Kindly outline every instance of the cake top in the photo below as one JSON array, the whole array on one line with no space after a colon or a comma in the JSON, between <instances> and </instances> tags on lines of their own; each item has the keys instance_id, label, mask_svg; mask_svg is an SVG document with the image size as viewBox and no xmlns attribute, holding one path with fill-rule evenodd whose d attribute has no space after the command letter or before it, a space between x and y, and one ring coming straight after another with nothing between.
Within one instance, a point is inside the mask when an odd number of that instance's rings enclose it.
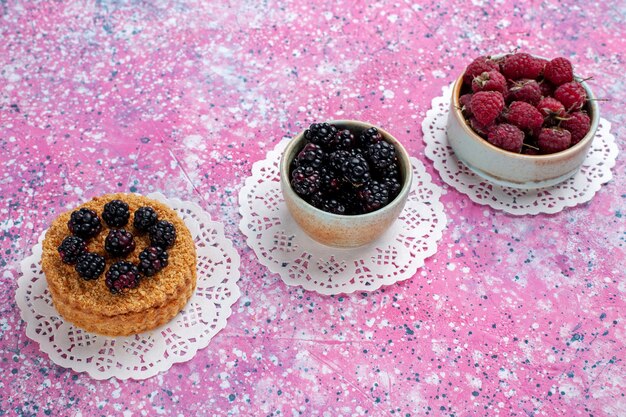
<instances>
[{"instance_id":1,"label":"cake top","mask_svg":"<svg viewBox=\"0 0 626 417\"><path fill-rule=\"evenodd\" d=\"M57 302L63 301L87 313L108 316L141 311L166 304L187 287L195 274L196 262L195 247L190 232L176 212L162 203L139 195L118 193L100 196L60 215L50 226L43 243L42 265L51 291L55 293ZM72 236L83 237L86 251L91 254L91 259L66 259L80 252L80 239L68 238ZM89 213L89 209L97 215L100 221L95 221L87 214L87 220L71 221L73 213ZM147 207L151 208L158 219L154 224L154 233L146 232L152 215ZM67 242L68 250L58 251L61 245ZM159 262L165 258L166 268L159 268ZM133 222L135 213L140 213L138 222ZM152 249L158 244L162 251ZM174 229L175 239L170 235Z\"/></svg>"}]
</instances>

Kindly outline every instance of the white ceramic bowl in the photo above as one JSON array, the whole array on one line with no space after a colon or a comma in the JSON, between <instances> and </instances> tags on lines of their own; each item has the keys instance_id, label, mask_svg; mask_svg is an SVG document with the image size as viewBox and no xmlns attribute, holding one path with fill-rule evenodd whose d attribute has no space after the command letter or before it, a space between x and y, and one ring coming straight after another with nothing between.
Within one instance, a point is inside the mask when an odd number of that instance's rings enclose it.
<instances>
[{"instance_id":1,"label":"white ceramic bowl","mask_svg":"<svg viewBox=\"0 0 626 417\"><path fill-rule=\"evenodd\" d=\"M573 176L579 169L585 158L597 129L599 121L599 110L593 94L586 82L581 83L588 95L587 107L591 121L590 130L582 140L573 146L563 151L551 154L541 155L532 155L518 154L503 150L491 144L474 132L467 123L460 109L459 99L463 81L463 74L456 80L453 90L447 128L447 137L450 145L458 158L475 173L485 179L498 185L526 189L532 189L553 186Z\"/></svg>"},{"instance_id":2,"label":"white ceramic bowl","mask_svg":"<svg viewBox=\"0 0 626 417\"><path fill-rule=\"evenodd\" d=\"M328 121L341 129L350 129L357 137L360 132L372 127L376 127L386 141L390 142L395 146L401 175L402 187L398 195L387 205L376 211L360 215L338 215L323 211L311 205L295 193L290 184L289 169L292 161L305 144L304 132L299 133L287 146L280 161L280 179L282 191L288 208L292 216L297 223L310 237L319 242L329 246L349 248L363 246L375 240L395 221L400 214L406 202L409 192L413 173L408 153L398 140L383 129L364 122L349 120Z\"/></svg>"}]
</instances>

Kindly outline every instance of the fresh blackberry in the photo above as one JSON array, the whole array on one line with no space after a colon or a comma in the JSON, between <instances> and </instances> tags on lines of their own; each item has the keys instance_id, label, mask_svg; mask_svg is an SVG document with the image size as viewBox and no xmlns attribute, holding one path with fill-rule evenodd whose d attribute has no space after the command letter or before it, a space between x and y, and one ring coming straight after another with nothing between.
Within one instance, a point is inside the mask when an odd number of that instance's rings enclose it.
<instances>
[{"instance_id":1,"label":"fresh blackberry","mask_svg":"<svg viewBox=\"0 0 626 417\"><path fill-rule=\"evenodd\" d=\"M389 201L389 191L383 184L375 180L371 180L360 188L357 193L357 197L359 200L365 213L371 212L377 210L386 205Z\"/></svg>"},{"instance_id":2,"label":"fresh blackberry","mask_svg":"<svg viewBox=\"0 0 626 417\"><path fill-rule=\"evenodd\" d=\"M303 167L310 166L317 169L321 167L323 163L325 158L325 154L321 147L313 143L308 143L299 153L296 158L297 167Z\"/></svg>"},{"instance_id":3,"label":"fresh blackberry","mask_svg":"<svg viewBox=\"0 0 626 417\"><path fill-rule=\"evenodd\" d=\"M333 170L337 172L342 172L342 167L344 163L351 155L351 151L345 150L339 150L330 154L328 158L328 166Z\"/></svg>"},{"instance_id":4,"label":"fresh blackberry","mask_svg":"<svg viewBox=\"0 0 626 417\"><path fill-rule=\"evenodd\" d=\"M128 222L130 215L129 208L128 204L120 200L112 200L104 205L102 214L102 218L109 227L116 228L125 226Z\"/></svg>"},{"instance_id":5,"label":"fresh blackberry","mask_svg":"<svg viewBox=\"0 0 626 417\"><path fill-rule=\"evenodd\" d=\"M330 143L329 151L342 150L349 150L353 148L356 144L356 140L354 136L350 130L345 129L338 132L335 136Z\"/></svg>"},{"instance_id":6,"label":"fresh blackberry","mask_svg":"<svg viewBox=\"0 0 626 417\"><path fill-rule=\"evenodd\" d=\"M102 225L97 213L92 210L86 208L82 208L71 213L70 219L68 222L68 228L73 235L86 239L90 238L98 234L102 230Z\"/></svg>"},{"instance_id":7,"label":"fresh blackberry","mask_svg":"<svg viewBox=\"0 0 626 417\"><path fill-rule=\"evenodd\" d=\"M364 131L360 134L358 142L359 146L363 148L367 148L371 144L377 143L383 141L383 138L378 129L374 127L370 127Z\"/></svg>"},{"instance_id":8,"label":"fresh blackberry","mask_svg":"<svg viewBox=\"0 0 626 417\"><path fill-rule=\"evenodd\" d=\"M139 284L141 277L137 266L130 262L124 261L120 261L113 264L106 273L105 283L111 293L115 294L124 293L131 289L136 288Z\"/></svg>"},{"instance_id":9,"label":"fresh blackberry","mask_svg":"<svg viewBox=\"0 0 626 417\"><path fill-rule=\"evenodd\" d=\"M125 229L111 229L105 239L105 250L112 256L116 257L129 255L134 250L136 246L133 235Z\"/></svg>"},{"instance_id":10,"label":"fresh blackberry","mask_svg":"<svg viewBox=\"0 0 626 417\"><path fill-rule=\"evenodd\" d=\"M319 190L321 183L319 171L310 166L302 166L293 171L292 174L291 184L295 192L299 195L304 197L312 194Z\"/></svg>"},{"instance_id":11,"label":"fresh blackberry","mask_svg":"<svg viewBox=\"0 0 626 417\"><path fill-rule=\"evenodd\" d=\"M310 198L309 202L315 207L319 209L330 213L337 214L347 214L346 206L343 201L341 201L340 197L331 195L320 191L316 192L318 193L313 194Z\"/></svg>"},{"instance_id":12,"label":"fresh blackberry","mask_svg":"<svg viewBox=\"0 0 626 417\"><path fill-rule=\"evenodd\" d=\"M86 250L86 245L84 240L78 237L74 236L67 236L58 247L58 251L62 262L71 265L76 263L80 257Z\"/></svg>"},{"instance_id":13,"label":"fresh blackberry","mask_svg":"<svg viewBox=\"0 0 626 417\"><path fill-rule=\"evenodd\" d=\"M105 258L102 256L95 253L86 252L79 257L77 262L75 266L76 271L80 277L86 280L94 280L98 278L104 271L105 267Z\"/></svg>"},{"instance_id":14,"label":"fresh blackberry","mask_svg":"<svg viewBox=\"0 0 626 417\"><path fill-rule=\"evenodd\" d=\"M168 265L168 253L160 247L151 246L143 250L139 255L139 261L138 268L141 273L146 276L153 276Z\"/></svg>"},{"instance_id":15,"label":"fresh blackberry","mask_svg":"<svg viewBox=\"0 0 626 417\"><path fill-rule=\"evenodd\" d=\"M376 143L370 144L366 149L366 155L371 165L377 169L383 169L388 166L395 162L396 158L396 151L394 145L385 141L381 141Z\"/></svg>"},{"instance_id":16,"label":"fresh blackberry","mask_svg":"<svg viewBox=\"0 0 626 417\"><path fill-rule=\"evenodd\" d=\"M134 227L138 232L143 233L148 232L150 228L157 222L158 216L156 212L153 208L148 206L144 206L136 210L134 214L134 219L133 223Z\"/></svg>"},{"instance_id":17,"label":"fresh blackberry","mask_svg":"<svg viewBox=\"0 0 626 417\"><path fill-rule=\"evenodd\" d=\"M350 156L344 160L341 167L341 171L345 179L354 185L358 185L366 183L370 178L370 173L369 166L364 156L358 152L352 152Z\"/></svg>"},{"instance_id":18,"label":"fresh blackberry","mask_svg":"<svg viewBox=\"0 0 626 417\"><path fill-rule=\"evenodd\" d=\"M334 140L338 132L336 126L326 123L315 123L310 125L309 129L305 130L304 136L307 141L328 150L333 149L331 144Z\"/></svg>"},{"instance_id":19,"label":"fresh blackberry","mask_svg":"<svg viewBox=\"0 0 626 417\"><path fill-rule=\"evenodd\" d=\"M151 246L158 246L162 248L166 249L172 246L176 239L176 230L173 224L165 220L161 220L151 227L149 231L149 235Z\"/></svg>"},{"instance_id":20,"label":"fresh blackberry","mask_svg":"<svg viewBox=\"0 0 626 417\"><path fill-rule=\"evenodd\" d=\"M330 193L334 193L338 192L341 188L344 182L341 174L329 167L323 167L320 171L320 189L325 192Z\"/></svg>"},{"instance_id":21,"label":"fresh blackberry","mask_svg":"<svg viewBox=\"0 0 626 417\"><path fill-rule=\"evenodd\" d=\"M402 187L401 183L397 176L391 176L385 177L382 181L383 185L387 188L389 195L389 201L393 200L398 194Z\"/></svg>"}]
</instances>

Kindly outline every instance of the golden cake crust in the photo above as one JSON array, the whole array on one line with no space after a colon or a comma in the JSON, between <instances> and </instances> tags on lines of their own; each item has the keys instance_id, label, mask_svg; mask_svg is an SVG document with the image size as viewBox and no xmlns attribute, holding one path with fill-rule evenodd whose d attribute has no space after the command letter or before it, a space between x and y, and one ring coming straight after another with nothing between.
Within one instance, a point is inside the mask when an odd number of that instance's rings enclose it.
<instances>
[{"instance_id":1,"label":"golden cake crust","mask_svg":"<svg viewBox=\"0 0 626 417\"><path fill-rule=\"evenodd\" d=\"M128 335L148 330L165 323L175 316L184 306L192 294L196 284L196 252L192 236L182 220L174 210L159 202L139 195L118 193L100 196L60 215L49 228L43 241L42 268L45 274L55 307L65 319L89 331L107 335ZM80 208L88 208L94 210L100 217L105 203L116 199L122 200L129 205L131 216L126 227L135 237L136 249L124 259L138 264L138 256L141 251L149 246L149 236L136 234L132 224L133 214L139 207L150 206L156 211L160 220L167 220L174 225L177 235L175 243L168 251L169 257L169 265L152 277L143 278L138 287L122 295L112 294L105 285L104 273L96 280L88 281L79 277L73 266L65 264L61 261L57 248L65 237L70 235L67 225L71 212ZM108 257L104 248L104 241L110 229L102 222L103 229L98 235L87 242L87 250L105 256L107 263L106 271L115 260Z\"/></svg>"}]
</instances>

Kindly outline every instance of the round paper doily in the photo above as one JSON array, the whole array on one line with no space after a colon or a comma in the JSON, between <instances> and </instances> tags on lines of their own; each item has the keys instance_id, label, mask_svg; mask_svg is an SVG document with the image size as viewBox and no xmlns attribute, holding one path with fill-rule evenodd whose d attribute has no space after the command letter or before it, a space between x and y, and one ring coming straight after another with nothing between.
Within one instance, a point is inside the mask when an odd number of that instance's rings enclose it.
<instances>
[{"instance_id":1,"label":"round paper doily","mask_svg":"<svg viewBox=\"0 0 626 417\"><path fill-rule=\"evenodd\" d=\"M194 203L173 198L169 199L159 193L154 193L147 196L162 202L176 211L189 229L196 245L197 255L197 288L186 306L171 322L151 331L128 337L106 337L87 332L63 320L53 306L46 280L40 265L44 232L33 249L33 254L21 262L22 275L19 279L16 300L26 325L26 336L39 343L42 351L48 354L51 360L58 365L80 372L86 372L95 379L106 379L112 377L120 379L145 379L167 370L175 363L190 360L198 350L206 347L213 336L226 326L226 321L231 313L231 305L241 296L238 286L240 258L231 241L225 237L222 224L211 220L209 214Z\"/></svg>"},{"instance_id":2,"label":"round paper doily","mask_svg":"<svg viewBox=\"0 0 626 417\"><path fill-rule=\"evenodd\" d=\"M422 124L426 156L432 160L443 181L467 196L476 203L481 204L516 215L533 215L541 213L555 213L570 207L589 201L603 184L611 180L612 176L611 169L615 164L618 151L614 136L610 133L611 123L601 118L596 135L580 170L573 177L555 186L532 190L524 190L496 185L485 180L471 171L466 165L457 159L447 142L446 127L452 90L452 85L443 88L443 95L432 100L432 106Z\"/></svg>"},{"instance_id":3,"label":"round paper doily","mask_svg":"<svg viewBox=\"0 0 626 417\"><path fill-rule=\"evenodd\" d=\"M422 163L411 157L414 176L411 190L405 207L397 221L378 239L370 245L354 249L339 249L323 245L310 238L293 220L283 199L279 181L279 160L289 140L283 140L262 160L255 163L252 168L252 175L247 179L239 194L241 220L240 229L247 238L247 243L255 252L260 262L282 278L287 285L299 286L324 294L339 294L357 291L373 291L384 285L389 285L412 277L423 264L425 259L436 252L436 243L441 237L446 224L446 218L440 198L441 189L432 182Z\"/></svg>"}]
</instances>

